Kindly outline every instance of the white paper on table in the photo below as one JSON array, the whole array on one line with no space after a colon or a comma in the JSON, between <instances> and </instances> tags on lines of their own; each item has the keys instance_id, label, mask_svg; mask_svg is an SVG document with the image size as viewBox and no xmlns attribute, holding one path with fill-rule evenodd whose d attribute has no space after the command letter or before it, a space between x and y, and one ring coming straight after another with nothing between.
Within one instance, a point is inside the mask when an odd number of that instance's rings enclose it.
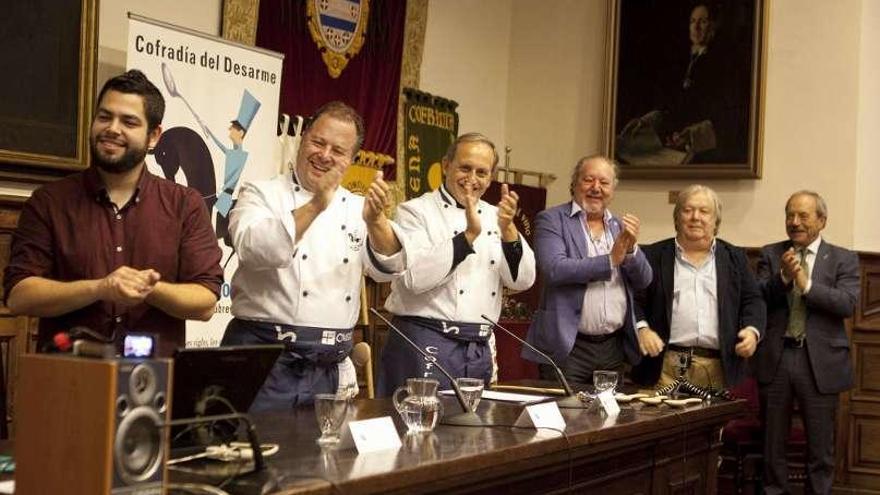
<instances>
[{"instance_id":1,"label":"white paper on table","mask_svg":"<svg viewBox=\"0 0 880 495\"><path fill-rule=\"evenodd\" d=\"M495 391L493 390L484 390L481 395L481 399L486 400L491 400L503 402L510 402L522 404L527 404L544 401L550 399L550 397L546 396ZM454 391L450 389L440 391L440 394L445 395L454 396Z\"/></svg>"}]
</instances>

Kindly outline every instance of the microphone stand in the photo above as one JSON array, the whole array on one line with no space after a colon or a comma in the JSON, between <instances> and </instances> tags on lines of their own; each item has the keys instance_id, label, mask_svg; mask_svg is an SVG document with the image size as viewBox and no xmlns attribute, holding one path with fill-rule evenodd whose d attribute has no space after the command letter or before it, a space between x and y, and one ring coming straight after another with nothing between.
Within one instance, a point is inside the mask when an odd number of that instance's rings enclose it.
<instances>
[{"instance_id":1,"label":"microphone stand","mask_svg":"<svg viewBox=\"0 0 880 495\"><path fill-rule=\"evenodd\" d=\"M580 409L587 409L591 406L583 402L572 389L560 369L550 357L512 332L483 314L481 317L495 327L500 329L545 359L552 367L567 396L556 401L559 408Z\"/></svg>"},{"instance_id":2,"label":"microphone stand","mask_svg":"<svg viewBox=\"0 0 880 495\"><path fill-rule=\"evenodd\" d=\"M382 320L412 347L415 349L442 372L450 381L456 397L461 407L464 412L457 414L448 416L444 415L440 422L441 424L457 426L482 426L483 422L479 416L468 406L458 385L450 373L437 363L436 358L430 355L418 346L386 318L373 308L369 311Z\"/></svg>"}]
</instances>

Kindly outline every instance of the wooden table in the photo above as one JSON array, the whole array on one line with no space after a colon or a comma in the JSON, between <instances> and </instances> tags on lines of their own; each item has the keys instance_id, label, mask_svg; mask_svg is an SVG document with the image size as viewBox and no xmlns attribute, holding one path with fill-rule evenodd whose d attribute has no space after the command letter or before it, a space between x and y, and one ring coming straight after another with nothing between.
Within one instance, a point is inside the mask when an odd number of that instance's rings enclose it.
<instances>
[{"instance_id":1,"label":"wooden table","mask_svg":"<svg viewBox=\"0 0 880 495\"><path fill-rule=\"evenodd\" d=\"M398 451L358 455L355 450L322 450L314 442L319 435L313 409L307 406L288 413L255 416L261 442L279 443L281 452L267 459L270 471L260 479L273 479L280 494L460 493L565 493L570 489L572 493L715 493L721 427L744 409L742 401L701 405L684 410L661 406L625 407L615 420L598 411L562 410L568 426L564 436L557 431L511 428L524 406L482 401L477 412L490 427L457 427L438 425L434 433L403 437L403 447ZM356 419L391 415L400 433L406 430L388 399L355 401ZM233 493L250 493L246 480L240 487L232 483L223 488ZM445 411L457 412L457 402L444 398ZM188 477L174 471L172 480Z\"/></svg>"}]
</instances>

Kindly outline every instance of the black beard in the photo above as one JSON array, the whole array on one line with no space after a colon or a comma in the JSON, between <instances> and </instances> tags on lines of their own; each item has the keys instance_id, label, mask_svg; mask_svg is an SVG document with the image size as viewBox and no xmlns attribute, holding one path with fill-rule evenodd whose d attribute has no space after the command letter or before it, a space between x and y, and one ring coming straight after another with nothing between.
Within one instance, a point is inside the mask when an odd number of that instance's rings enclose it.
<instances>
[{"instance_id":1,"label":"black beard","mask_svg":"<svg viewBox=\"0 0 880 495\"><path fill-rule=\"evenodd\" d=\"M146 148L133 148L129 147L126 151L120 158L111 161L105 160L101 157L97 149L97 144L94 140L90 145L91 151L91 164L106 172L114 174L121 174L132 170L145 160L146 152Z\"/></svg>"}]
</instances>

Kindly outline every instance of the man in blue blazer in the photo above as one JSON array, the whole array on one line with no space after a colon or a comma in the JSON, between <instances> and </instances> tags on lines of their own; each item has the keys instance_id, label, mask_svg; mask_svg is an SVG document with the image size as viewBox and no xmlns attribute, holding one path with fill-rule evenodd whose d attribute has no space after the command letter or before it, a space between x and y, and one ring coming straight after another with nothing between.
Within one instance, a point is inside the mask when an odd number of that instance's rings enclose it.
<instances>
[{"instance_id":1,"label":"man in blue blazer","mask_svg":"<svg viewBox=\"0 0 880 495\"><path fill-rule=\"evenodd\" d=\"M804 493L831 494L834 469L834 432L839 393L849 389L853 382L853 368L844 320L852 316L859 297L859 268L857 254L826 242L819 236L827 221L827 207L821 196L811 191L798 191L786 202L786 229L789 240L765 246L758 268L759 281L768 309L768 322L766 335L756 354L756 371L765 418L765 494L789 493L785 452L793 402L797 400L805 428L808 456Z\"/></svg>"},{"instance_id":2,"label":"man in blue blazer","mask_svg":"<svg viewBox=\"0 0 880 495\"><path fill-rule=\"evenodd\" d=\"M681 375L695 385L716 389L733 386L743 379L747 372L746 359L754 353L766 320L765 305L742 249L716 238L721 219L721 203L713 189L700 185L690 185L679 193L673 213L676 236L645 247L644 252L653 270L653 280L647 289L637 294L638 336L641 351L645 356L633 372L633 380L638 384L663 386L672 383Z\"/></svg>"},{"instance_id":3,"label":"man in blue blazer","mask_svg":"<svg viewBox=\"0 0 880 495\"><path fill-rule=\"evenodd\" d=\"M528 342L550 355L560 366L569 381L582 384L591 384L593 370L616 370L623 373L626 361L633 365L640 357L634 328L633 291L644 288L651 281L651 269L637 245L639 219L630 213L618 218L608 210L617 184L617 166L606 157L596 155L580 158L573 170L570 190L573 200L541 212L536 219L535 247L537 263L544 282L541 303L527 334ZM553 369L537 354L524 347L522 357L538 363L542 379L555 379Z\"/></svg>"}]
</instances>

